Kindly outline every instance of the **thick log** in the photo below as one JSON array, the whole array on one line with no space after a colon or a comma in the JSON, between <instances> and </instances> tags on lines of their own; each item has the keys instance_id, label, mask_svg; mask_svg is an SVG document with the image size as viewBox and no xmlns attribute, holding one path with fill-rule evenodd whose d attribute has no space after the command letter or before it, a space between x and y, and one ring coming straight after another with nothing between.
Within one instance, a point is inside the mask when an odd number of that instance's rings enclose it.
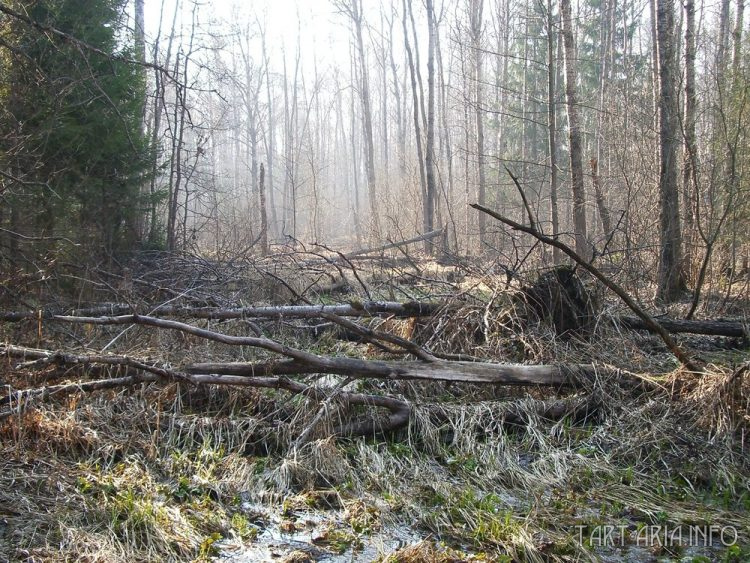
<instances>
[{"instance_id":1,"label":"thick log","mask_svg":"<svg viewBox=\"0 0 750 563\"><path fill-rule=\"evenodd\" d=\"M750 324L746 324L739 321L721 320L686 320L661 318L655 320L666 330L671 333L683 333L733 337L750 337ZM636 317L622 316L618 317L619 323L624 327L631 330L646 330L653 332L642 320Z\"/></svg>"},{"instance_id":2,"label":"thick log","mask_svg":"<svg viewBox=\"0 0 750 563\"><path fill-rule=\"evenodd\" d=\"M296 395L301 394L320 403L332 395L330 389L310 386L284 377L253 377L213 374L187 374L124 356L96 354L92 355L82 355L10 345L0 345L0 354L32 361L16 367L26 369L54 363L60 365L78 367L102 366L126 368L129 374L119 377L46 386L38 388L15 390L9 387L0 398L0 420L25 411L34 401L53 397L58 398L81 392L88 393L101 390L128 387L141 383L156 382L184 381L194 386L205 385L222 385L280 389ZM366 406L383 408L390 412L386 417L371 417L353 421L334 428L333 434L343 436L365 436L397 430L408 422L411 412L411 405L406 401L390 397L351 392L337 391L334 398L347 406Z\"/></svg>"},{"instance_id":3,"label":"thick log","mask_svg":"<svg viewBox=\"0 0 750 563\"><path fill-rule=\"evenodd\" d=\"M438 360L431 356L423 358L430 361L416 362L405 362L365 360L355 358L323 356L291 347L267 338L229 335L201 328L177 321L138 315L124 315L113 317L89 317L55 316L51 320L76 324L109 325L141 325L178 331L208 340L230 345L260 348L287 357L287 361L280 361L264 364L243 364L245 371L223 371L218 368L207 371L217 374L252 376L307 373L325 373L345 375L357 378L374 378L456 382L486 384L534 385L569 386L596 376L596 371L592 365L544 365L538 366ZM276 368L287 371L276 372ZM192 373L201 372L193 369Z\"/></svg>"},{"instance_id":4,"label":"thick log","mask_svg":"<svg viewBox=\"0 0 750 563\"><path fill-rule=\"evenodd\" d=\"M358 379L369 378L392 380L438 381L459 383L575 387L580 386L605 370L586 364L550 365L530 365L451 361L438 360L433 362L361 360L356 358L338 357L325 359L325 365L318 365L292 360L262 363L197 363L186 366L185 371L191 374L215 374L251 377L278 375L296 375L314 373L325 373L343 375Z\"/></svg>"},{"instance_id":5,"label":"thick log","mask_svg":"<svg viewBox=\"0 0 750 563\"><path fill-rule=\"evenodd\" d=\"M402 317L429 317L445 305L441 303L417 302L403 302L363 301L332 305L255 306L232 308L166 306L154 308L148 315L154 317L176 317L219 320L244 319L319 318L326 314L331 314L343 317L362 317L384 315ZM134 308L126 304L109 304L88 308L76 309L68 311L48 308L37 311L0 312L0 321L15 322L27 319L50 319L59 316L76 316L89 317L107 315L125 315L135 313Z\"/></svg>"},{"instance_id":6,"label":"thick log","mask_svg":"<svg viewBox=\"0 0 750 563\"><path fill-rule=\"evenodd\" d=\"M325 318L327 314L340 317L394 316L402 318L417 317L429 317L446 307L447 303L435 302L409 302L364 301L333 305L307 305L261 306L230 308L166 306L156 308L148 315L155 318L175 317L216 320L247 319L264 319ZM669 333L686 333L733 337L748 336L748 328L750 324L737 320L684 320L664 318L653 319ZM124 315L133 314L134 308L127 304L106 304L98 306L65 311L61 309L46 308L38 311L20 311L0 312L0 321L13 322L30 319L54 320L58 317L93 317L105 315ZM640 318L629 316L619 316L614 319L624 328L631 330L652 330Z\"/></svg>"}]
</instances>

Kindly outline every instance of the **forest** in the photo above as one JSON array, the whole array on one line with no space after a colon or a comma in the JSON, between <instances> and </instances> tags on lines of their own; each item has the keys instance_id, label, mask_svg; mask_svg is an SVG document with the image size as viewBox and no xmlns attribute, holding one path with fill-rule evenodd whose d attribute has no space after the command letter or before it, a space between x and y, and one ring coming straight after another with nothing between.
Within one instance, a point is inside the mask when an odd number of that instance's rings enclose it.
<instances>
[{"instance_id":1,"label":"forest","mask_svg":"<svg viewBox=\"0 0 750 563\"><path fill-rule=\"evenodd\" d=\"M750 561L750 40L740 0L0 0L0 561L438 562L655 561Z\"/></svg>"}]
</instances>

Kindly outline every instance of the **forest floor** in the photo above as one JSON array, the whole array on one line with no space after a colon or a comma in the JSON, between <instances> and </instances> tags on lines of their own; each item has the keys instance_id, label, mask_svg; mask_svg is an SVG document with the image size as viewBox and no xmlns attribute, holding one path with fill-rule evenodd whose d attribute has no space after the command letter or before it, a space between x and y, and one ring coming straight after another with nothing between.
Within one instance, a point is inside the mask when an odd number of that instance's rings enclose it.
<instances>
[{"instance_id":1,"label":"forest floor","mask_svg":"<svg viewBox=\"0 0 750 563\"><path fill-rule=\"evenodd\" d=\"M370 297L460 298L461 306L438 318L422 320L372 319L365 321L440 351L502 362L547 364L582 363L614 367L577 389L361 380L348 383L348 388L406 399L414 406L407 426L389 434L354 438L330 437L325 429L357 412L335 405L326 423L305 445L291 446L319 409L315 402L276 390L146 383L124 389L52 396L0 419L0 561L369 561L397 562L468 561L750 561L750 378L741 368L750 360L749 344L741 339L684 335L677 339L706 363L704 374L684 372L655 336L619 328L608 320L623 308L603 297L600 318L590 335L559 337L542 324L508 322L513 290L498 279L464 277L460 283L421 269L430 286L398 285L388 276L387 291L364 279ZM256 358L256 350L206 342L185 334L139 327L62 326L32 319L0 326L0 341L55 350L103 350L182 365L192 362ZM279 321L262 327L277 340L324 355L381 358L385 355L370 344L347 341ZM0 384L25 389L78 379L71 370L5 358L0 365ZM246 320L202 323L227 334L247 334ZM327 302L345 302L362 297L356 293L325 297ZM621 373L644 380L645 386L624 385ZM669 311L677 317L686 304Z\"/></svg>"}]
</instances>

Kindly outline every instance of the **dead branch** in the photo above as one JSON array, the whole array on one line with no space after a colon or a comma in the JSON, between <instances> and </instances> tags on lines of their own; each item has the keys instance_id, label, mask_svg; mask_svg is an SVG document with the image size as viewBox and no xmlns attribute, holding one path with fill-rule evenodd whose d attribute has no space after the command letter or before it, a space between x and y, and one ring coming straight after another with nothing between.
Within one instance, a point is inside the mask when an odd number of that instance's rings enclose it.
<instances>
[{"instance_id":1,"label":"dead branch","mask_svg":"<svg viewBox=\"0 0 750 563\"><path fill-rule=\"evenodd\" d=\"M548 237L533 228L525 226L503 216L490 209L479 204L471 204L471 207L489 215L514 229L531 235L543 243L560 249L580 266L591 274L622 299L625 304L635 313L649 330L659 335L667 347L688 370L700 373L701 369L687 353L676 343L667 330L658 323L641 307L623 289L590 263L565 244L555 238Z\"/></svg>"},{"instance_id":2,"label":"dead branch","mask_svg":"<svg viewBox=\"0 0 750 563\"><path fill-rule=\"evenodd\" d=\"M340 254L327 260L331 262L340 261L347 261L365 255L384 252L391 249L403 247L423 241L430 240L443 234L443 229L439 229L408 239L389 243L381 246L356 250L345 254ZM309 261L305 264L311 264L316 262Z\"/></svg>"}]
</instances>

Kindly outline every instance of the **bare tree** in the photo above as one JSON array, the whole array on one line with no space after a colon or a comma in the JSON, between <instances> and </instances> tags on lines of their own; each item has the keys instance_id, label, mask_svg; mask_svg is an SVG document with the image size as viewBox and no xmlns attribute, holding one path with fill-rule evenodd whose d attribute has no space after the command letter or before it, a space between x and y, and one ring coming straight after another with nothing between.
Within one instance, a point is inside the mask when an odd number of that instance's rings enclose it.
<instances>
[{"instance_id":1,"label":"bare tree","mask_svg":"<svg viewBox=\"0 0 750 563\"><path fill-rule=\"evenodd\" d=\"M685 203L685 231L689 242L692 238L694 218L693 209L694 194L697 190L698 160L696 137L697 98L696 91L696 49L695 26L695 0L685 0L685 95L683 125L684 132L683 198ZM686 265L690 272L692 260L692 245L688 244L686 256Z\"/></svg>"},{"instance_id":2,"label":"bare tree","mask_svg":"<svg viewBox=\"0 0 750 563\"><path fill-rule=\"evenodd\" d=\"M141 62L146 62L145 34L144 15L144 0L135 0L134 13L135 18L134 22L135 26L134 31L136 58Z\"/></svg>"},{"instance_id":3,"label":"bare tree","mask_svg":"<svg viewBox=\"0 0 750 563\"><path fill-rule=\"evenodd\" d=\"M484 114L483 83L484 79L483 70L483 53L481 47L482 30L483 26L482 20L484 0L470 0L470 32L474 63L475 107L476 135L477 166L478 170L477 201L480 205L485 205L486 199L485 155L484 142ZM483 214L479 215L479 251L487 240L486 227L486 219Z\"/></svg>"},{"instance_id":4,"label":"bare tree","mask_svg":"<svg viewBox=\"0 0 750 563\"><path fill-rule=\"evenodd\" d=\"M660 247L658 273L657 298L665 302L674 302L685 288L685 282L682 266L682 245L677 182L678 112L676 85L676 70L674 24L674 0L657 0L657 33L659 61L659 135L660 157L659 191L660 197Z\"/></svg>"},{"instance_id":5,"label":"bare tree","mask_svg":"<svg viewBox=\"0 0 750 563\"><path fill-rule=\"evenodd\" d=\"M548 125L549 155L551 171L550 176L550 197L552 232L553 237L558 235L559 231L558 196L558 175L556 130L557 124L556 120L555 89L556 75L554 61L554 53L555 39L552 0L547 0L546 8L547 12L546 25L547 33L548 101ZM560 264L562 260L562 252L558 247L553 247L553 264Z\"/></svg>"},{"instance_id":6,"label":"bare tree","mask_svg":"<svg viewBox=\"0 0 750 563\"><path fill-rule=\"evenodd\" d=\"M573 201L573 226L575 238L575 249L578 254L586 258L592 256L587 240L587 235L584 181L582 159L582 136L578 105L576 51L570 0L560 0L560 4L562 19L562 30L564 49L565 73L565 85L569 128L569 146Z\"/></svg>"},{"instance_id":7,"label":"bare tree","mask_svg":"<svg viewBox=\"0 0 750 563\"><path fill-rule=\"evenodd\" d=\"M737 0L735 27L733 33L733 75L737 76L740 68L742 52L742 36L744 16L744 0Z\"/></svg>"},{"instance_id":8,"label":"bare tree","mask_svg":"<svg viewBox=\"0 0 750 563\"><path fill-rule=\"evenodd\" d=\"M368 74L368 68L362 30L363 26L362 0L336 0L335 4L341 12L347 15L352 22L357 56L359 61L359 80L358 89L363 112L362 120L365 149L365 164L366 168L371 219L375 238L380 238L381 231L380 227L374 156L374 143L371 104Z\"/></svg>"},{"instance_id":9,"label":"bare tree","mask_svg":"<svg viewBox=\"0 0 750 563\"><path fill-rule=\"evenodd\" d=\"M433 0L426 0L426 6L428 29L428 59L427 63L428 79L428 96L425 167L426 173L426 190L423 214L423 229L425 234L433 231L434 223L436 192L435 163L435 59L436 26ZM425 240L425 252L433 253L433 245L431 241Z\"/></svg>"},{"instance_id":10,"label":"bare tree","mask_svg":"<svg viewBox=\"0 0 750 563\"><path fill-rule=\"evenodd\" d=\"M601 13L600 36L600 64L599 87L599 111L597 117L596 144L596 156L590 160L595 200L601 221L604 236L609 236L612 229L611 220L599 172L599 165L602 161L604 146L604 134L605 118L607 111L605 106L608 96L608 87L610 80L610 50L612 49L611 40L612 31L611 27L612 19L612 13L615 9L610 0L605 0Z\"/></svg>"},{"instance_id":11,"label":"bare tree","mask_svg":"<svg viewBox=\"0 0 750 563\"><path fill-rule=\"evenodd\" d=\"M410 43L407 22L407 15L412 6L410 2L407 9L407 0L403 0L403 9L402 20L404 36L404 41L412 92L413 112L413 117L418 165L419 171L421 192L423 205L423 219L426 206L427 192L427 184L424 163L425 162L421 129L420 122L420 97L423 93L417 81L416 66Z\"/></svg>"}]
</instances>

